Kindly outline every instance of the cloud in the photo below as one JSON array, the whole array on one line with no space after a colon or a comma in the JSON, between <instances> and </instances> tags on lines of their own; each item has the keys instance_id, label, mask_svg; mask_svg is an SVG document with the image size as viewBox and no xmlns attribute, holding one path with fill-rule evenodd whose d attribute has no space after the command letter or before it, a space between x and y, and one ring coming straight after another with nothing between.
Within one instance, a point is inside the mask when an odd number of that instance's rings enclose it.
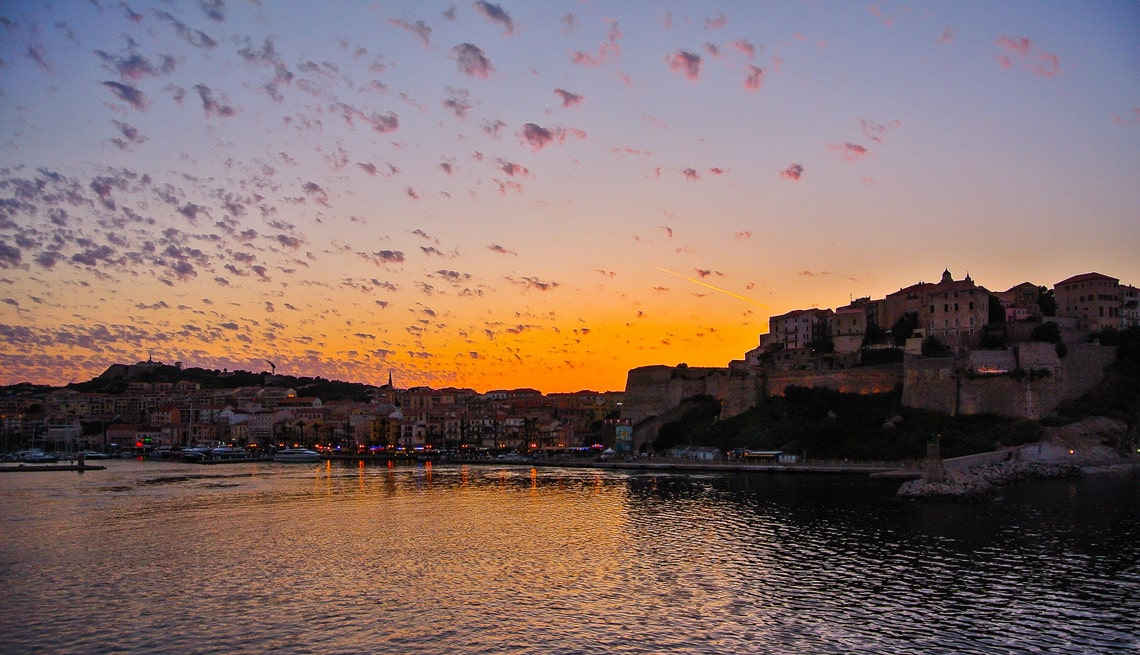
<instances>
[{"instance_id":1,"label":"cloud","mask_svg":"<svg viewBox=\"0 0 1140 655\"><path fill-rule=\"evenodd\" d=\"M808 270L803 270L797 275L807 277L826 276L830 275L830 271L815 272Z\"/></svg>"},{"instance_id":2,"label":"cloud","mask_svg":"<svg viewBox=\"0 0 1140 655\"><path fill-rule=\"evenodd\" d=\"M333 103L330 108L339 112L344 120L350 125L354 125L354 120L360 120L368 124L374 132L385 134L399 129L399 120L398 115L390 111L384 115L374 112L368 114L356 107L343 103Z\"/></svg>"},{"instance_id":3,"label":"cloud","mask_svg":"<svg viewBox=\"0 0 1140 655\"><path fill-rule=\"evenodd\" d=\"M575 128L564 128L557 126L548 129L533 123L526 123L518 135L521 139L530 145L533 151L537 153L552 142L563 143L569 135L579 139L587 139L587 134L582 130Z\"/></svg>"},{"instance_id":4,"label":"cloud","mask_svg":"<svg viewBox=\"0 0 1140 655\"><path fill-rule=\"evenodd\" d=\"M170 74L175 70L176 60L168 55L161 55L158 65L151 63L148 59L137 53L131 53L127 55L114 55L98 50L94 53L110 70L119 74L121 79L137 81L148 75L156 76Z\"/></svg>"},{"instance_id":5,"label":"cloud","mask_svg":"<svg viewBox=\"0 0 1140 655\"><path fill-rule=\"evenodd\" d=\"M167 12L161 11L156 14L159 19L167 21L175 30L178 35L185 41L193 46L205 49L211 49L217 46L216 41L201 31L192 29Z\"/></svg>"},{"instance_id":6,"label":"cloud","mask_svg":"<svg viewBox=\"0 0 1140 655\"><path fill-rule=\"evenodd\" d=\"M872 121L860 119L861 128L865 136L875 143L883 144L884 136L888 130L902 127L902 123L897 120L893 120L885 125Z\"/></svg>"},{"instance_id":7,"label":"cloud","mask_svg":"<svg viewBox=\"0 0 1140 655\"><path fill-rule=\"evenodd\" d=\"M498 244L492 244L486 247L491 251L499 254L510 255L517 255L517 252L513 250L510 250Z\"/></svg>"},{"instance_id":8,"label":"cloud","mask_svg":"<svg viewBox=\"0 0 1140 655\"><path fill-rule=\"evenodd\" d=\"M460 72L475 77L488 78L494 68L482 49L470 43L464 43L454 47L451 51L457 63Z\"/></svg>"},{"instance_id":9,"label":"cloud","mask_svg":"<svg viewBox=\"0 0 1140 655\"><path fill-rule=\"evenodd\" d=\"M1127 118L1118 114L1113 114L1113 119L1116 124L1121 125L1135 124L1140 123L1140 107L1133 108L1131 117Z\"/></svg>"},{"instance_id":10,"label":"cloud","mask_svg":"<svg viewBox=\"0 0 1140 655\"><path fill-rule=\"evenodd\" d=\"M430 45L430 36L433 29L421 20L416 21L414 24L403 20L395 19L389 19L388 23L411 33L419 37L425 46Z\"/></svg>"},{"instance_id":11,"label":"cloud","mask_svg":"<svg viewBox=\"0 0 1140 655\"><path fill-rule=\"evenodd\" d=\"M745 78L744 83L745 90L752 91L756 91L760 89L763 84L764 77L764 70L756 66L750 65L746 67L748 73Z\"/></svg>"},{"instance_id":12,"label":"cloud","mask_svg":"<svg viewBox=\"0 0 1140 655\"><path fill-rule=\"evenodd\" d=\"M485 133L499 139L501 130L507 124L500 120L483 120L479 128Z\"/></svg>"},{"instance_id":13,"label":"cloud","mask_svg":"<svg viewBox=\"0 0 1140 655\"><path fill-rule=\"evenodd\" d=\"M469 92L464 89L447 87L448 97L442 102L443 106L453 111L457 118L461 119L465 119L471 106L471 104L468 98Z\"/></svg>"},{"instance_id":14,"label":"cloud","mask_svg":"<svg viewBox=\"0 0 1140 655\"><path fill-rule=\"evenodd\" d=\"M749 60L754 59L757 53L757 47L747 39L739 39L731 43L732 47L745 55Z\"/></svg>"},{"instance_id":15,"label":"cloud","mask_svg":"<svg viewBox=\"0 0 1140 655\"><path fill-rule=\"evenodd\" d=\"M779 175L783 178L792 181L796 181L800 180L806 168L800 163L794 163L779 172Z\"/></svg>"},{"instance_id":16,"label":"cloud","mask_svg":"<svg viewBox=\"0 0 1140 655\"><path fill-rule=\"evenodd\" d=\"M742 239L746 239L751 238L753 232L745 230L740 230L742 231L737 231L734 235L735 238Z\"/></svg>"},{"instance_id":17,"label":"cloud","mask_svg":"<svg viewBox=\"0 0 1140 655\"><path fill-rule=\"evenodd\" d=\"M581 95L564 90L565 89L557 88L553 92L562 98L562 108L570 108L578 105L585 99Z\"/></svg>"},{"instance_id":18,"label":"cloud","mask_svg":"<svg viewBox=\"0 0 1140 655\"><path fill-rule=\"evenodd\" d=\"M719 13L717 16L705 19L705 30L715 30L723 28L727 23L727 19L723 13Z\"/></svg>"},{"instance_id":19,"label":"cloud","mask_svg":"<svg viewBox=\"0 0 1140 655\"><path fill-rule=\"evenodd\" d=\"M681 171L684 176L687 180L694 181L699 181L700 177L699 173L693 168L683 168Z\"/></svg>"},{"instance_id":20,"label":"cloud","mask_svg":"<svg viewBox=\"0 0 1140 655\"><path fill-rule=\"evenodd\" d=\"M225 13L226 10L224 0L199 0L199 5L208 18L217 22L224 22L226 18Z\"/></svg>"},{"instance_id":21,"label":"cloud","mask_svg":"<svg viewBox=\"0 0 1140 655\"><path fill-rule=\"evenodd\" d=\"M607 40L599 45L596 56L582 51L572 51L571 56L571 61L576 64L593 67L599 66L620 55L620 47L618 41L622 34L616 21L610 21L610 26L607 33Z\"/></svg>"},{"instance_id":22,"label":"cloud","mask_svg":"<svg viewBox=\"0 0 1140 655\"><path fill-rule=\"evenodd\" d=\"M369 259L378 265L389 264L401 264L405 262L405 255L402 251L384 250L361 255Z\"/></svg>"},{"instance_id":23,"label":"cloud","mask_svg":"<svg viewBox=\"0 0 1140 655\"><path fill-rule=\"evenodd\" d=\"M145 142L149 139L142 135L136 128L116 119L112 119L122 138L114 138L110 141L121 149L125 150L129 149L132 144L137 145Z\"/></svg>"},{"instance_id":24,"label":"cloud","mask_svg":"<svg viewBox=\"0 0 1140 655\"><path fill-rule=\"evenodd\" d=\"M304 183L302 186L303 191L308 197L313 199L320 204L328 206L328 194L320 185L310 181Z\"/></svg>"},{"instance_id":25,"label":"cloud","mask_svg":"<svg viewBox=\"0 0 1140 655\"><path fill-rule=\"evenodd\" d=\"M101 84L108 88L121 100L128 103L136 109L141 111L146 109L148 105L148 101L144 93L132 86L113 81L105 81Z\"/></svg>"},{"instance_id":26,"label":"cloud","mask_svg":"<svg viewBox=\"0 0 1140 655\"><path fill-rule=\"evenodd\" d=\"M477 0L473 3L473 7L490 21L498 23L504 26L508 34L512 34L514 30L513 22L509 14L498 5L492 4L483 0Z\"/></svg>"},{"instance_id":27,"label":"cloud","mask_svg":"<svg viewBox=\"0 0 1140 655\"><path fill-rule=\"evenodd\" d=\"M689 80L694 81L699 79L701 63L702 59L700 55L684 50L679 50L665 59L671 70L685 75Z\"/></svg>"},{"instance_id":28,"label":"cloud","mask_svg":"<svg viewBox=\"0 0 1140 655\"><path fill-rule=\"evenodd\" d=\"M18 247L11 246L4 241L0 241L0 268L16 268L21 263L22 255L21 251Z\"/></svg>"},{"instance_id":29,"label":"cloud","mask_svg":"<svg viewBox=\"0 0 1140 655\"><path fill-rule=\"evenodd\" d=\"M947 44L952 42L954 38L955 34L955 30L952 26L946 25L937 40L938 43Z\"/></svg>"},{"instance_id":30,"label":"cloud","mask_svg":"<svg viewBox=\"0 0 1140 655\"><path fill-rule=\"evenodd\" d=\"M524 166L499 158L497 161L499 165L499 169L508 175L513 176L520 176L525 177L529 175L530 171Z\"/></svg>"},{"instance_id":31,"label":"cloud","mask_svg":"<svg viewBox=\"0 0 1140 655\"><path fill-rule=\"evenodd\" d=\"M25 52L28 58L32 60L36 65L46 72L53 73L53 67L47 59L45 50L41 44L29 45Z\"/></svg>"},{"instance_id":32,"label":"cloud","mask_svg":"<svg viewBox=\"0 0 1140 655\"><path fill-rule=\"evenodd\" d=\"M504 278L513 284L523 287L525 290L550 291L560 286L559 282L545 282L536 277L524 276L521 278L516 278L512 276L508 276Z\"/></svg>"},{"instance_id":33,"label":"cloud","mask_svg":"<svg viewBox=\"0 0 1140 655\"><path fill-rule=\"evenodd\" d=\"M838 152L845 161L856 161L864 157L869 154L868 149L863 145L847 142L842 144L829 144L828 149L834 152Z\"/></svg>"},{"instance_id":34,"label":"cloud","mask_svg":"<svg viewBox=\"0 0 1140 655\"><path fill-rule=\"evenodd\" d=\"M202 84L198 84L193 87L198 93L203 105L203 108L207 116L216 115L224 117L233 117L237 112L228 103L223 93L221 102L214 99L214 92L208 87Z\"/></svg>"},{"instance_id":35,"label":"cloud","mask_svg":"<svg viewBox=\"0 0 1140 655\"><path fill-rule=\"evenodd\" d=\"M1022 61L1024 65L1035 74L1047 78L1054 78L1059 72L1060 61L1058 56L1044 51L1036 47L1027 37L1010 37L1002 34L995 42L999 49L998 62L1004 68L1011 68L1015 61Z\"/></svg>"}]
</instances>

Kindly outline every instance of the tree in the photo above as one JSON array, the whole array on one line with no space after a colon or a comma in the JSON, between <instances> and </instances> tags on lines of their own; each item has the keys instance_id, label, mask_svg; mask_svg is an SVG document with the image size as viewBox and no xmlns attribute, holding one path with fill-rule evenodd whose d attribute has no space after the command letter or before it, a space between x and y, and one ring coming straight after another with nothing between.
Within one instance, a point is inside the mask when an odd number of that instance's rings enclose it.
<instances>
[{"instance_id":1,"label":"tree","mask_svg":"<svg viewBox=\"0 0 1140 655\"><path fill-rule=\"evenodd\" d=\"M918 326L918 317L917 313L911 312L906 312L895 323L890 330L892 334L896 345L901 347L905 345L907 339L910 338L914 331Z\"/></svg>"},{"instance_id":2,"label":"tree","mask_svg":"<svg viewBox=\"0 0 1140 655\"><path fill-rule=\"evenodd\" d=\"M1061 334L1059 326L1054 322L1048 321L1034 328L1029 338L1033 341L1052 343L1056 344L1061 342Z\"/></svg>"},{"instance_id":3,"label":"tree","mask_svg":"<svg viewBox=\"0 0 1140 655\"><path fill-rule=\"evenodd\" d=\"M950 348L936 337L930 336L923 340L922 345L922 355L926 357L946 357L951 355Z\"/></svg>"},{"instance_id":4,"label":"tree","mask_svg":"<svg viewBox=\"0 0 1140 655\"><path fill-rule=\"evenodd\" d=\"M993 295L988 295L988 323L990 324L1005 323L1005 309L998 298Z\"/></svg>"},{"instance_id":5,"label":"tree","mask_svg":"<svg viewBox=\"0 0 1140 655\"><path fill-rule=\"evenodd\" d=\"M1047 317L1052 317L1056 316L1057 304L1053 290L1043 286L1038 286L1038 292L1037 303L1043 315Z\"/></svg>"}]
</instances>

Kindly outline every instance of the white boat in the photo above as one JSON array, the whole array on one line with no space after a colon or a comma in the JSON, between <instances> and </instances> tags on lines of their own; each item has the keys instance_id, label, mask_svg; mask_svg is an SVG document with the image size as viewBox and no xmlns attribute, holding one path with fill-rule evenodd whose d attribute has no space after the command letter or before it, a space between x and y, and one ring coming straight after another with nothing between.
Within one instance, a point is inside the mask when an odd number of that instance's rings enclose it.
<instances>
[{"instance_id":1,"label":"white boat","mask_svg":"<svg viewBox=\"0 0 1140 655\"><path fill-rule=\"evenodd\" d=\"M276 462L317 462L321 460L321 455L317 452L309 449L299 448L288 448L277 451L272 459Z\"/></svg>"},{"instance_id":2,"label":"white boat","mask_svg":"<svg viewBox=\"0 0 1140 655\"><path fill-rule=\"evenodd\" d=\"M15 454L16 461L24 463L53 463L59 460L58 455L44 453L41 449L36 448L20 451Z\"/></svg>"}]
</instances>

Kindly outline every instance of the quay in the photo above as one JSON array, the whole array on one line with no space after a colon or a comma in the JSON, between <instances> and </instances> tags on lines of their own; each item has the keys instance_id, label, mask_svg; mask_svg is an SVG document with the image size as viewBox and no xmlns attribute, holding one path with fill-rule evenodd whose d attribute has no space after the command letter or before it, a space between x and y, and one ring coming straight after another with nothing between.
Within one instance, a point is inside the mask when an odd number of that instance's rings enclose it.
<instances>
[{"instance_id":1,"label":"quay","mask_svg":"<svg viewBox=\"0 0 1140 655\"><path fill-rule=\"evenodd\" d=\"M907 480L922 477L922 471L897 463L829 462L798 464L762 464L739 462L654 459L649 460L615 461L542 459L534 460L491 460L451 460L446 463L453 464L492 465L521 465L539 467L568 467L655 471L726 472L849 475L863 475L878 479L888 479Z\"/></svg>"},{"instance_id":2,"label":"quay","mask_svg":"<svg viewBox=\"0 0 1140 655\"><path fill-rule=\"evenodd\" d=\"M10 465L0 466L0 472L36 472L59 471L74 471L81 472L91 470L103 470L107 467L100 465L74 464L19 464L17 465Z\"/></svg>"}]
</instances>

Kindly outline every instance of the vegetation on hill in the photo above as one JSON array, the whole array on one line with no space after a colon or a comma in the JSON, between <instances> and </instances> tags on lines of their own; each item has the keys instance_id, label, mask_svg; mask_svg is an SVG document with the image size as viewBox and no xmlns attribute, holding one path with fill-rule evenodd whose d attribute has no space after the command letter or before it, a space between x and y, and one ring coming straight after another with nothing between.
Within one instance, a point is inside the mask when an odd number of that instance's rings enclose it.
<instances>
[{"instance_id":1,"label":"vegetation on hill","mask_svg":"<svg viewBox=\"0 0 1140 655\"><path fill-rule=\"evenodd\" d=\"M654 446L659 451L677 446L711 446L726 451L738 448L781 451L816 459L901 460L924 457L928 439L940 434L942 455L952 457L1037 440L1041 428L1036 422L992 416L953 416L901 407L901 392L866 395L843 393L826 389L794 387L786 388L784 397L774 397L741 414L722 421L715 419L716 400L696 404L680 419L662 426Z\"/></svg>"},{"instance_id":2,"label":"vegetation on hill","mask_svg":"<svg viewBox=\"0 0 1140 655\"><path fill-rule=\"evenodd\" d=\"M176 383L182 381L197 383L202 389L227 389L258 386L288 387L296 391L299 396L318 397L324 401L347 400L368 402L373 385L331 380L320 377L301 377L281 375L271 375L266 372L234 371L223 371L200 368L184 368L172 365L147 363L146 365L125 366L117 365L98 377L86 382L69 384L68 388L83 392L96 392L116 394L124 393L131 382L164 383Z\"/></svg>"}]
</instances>

